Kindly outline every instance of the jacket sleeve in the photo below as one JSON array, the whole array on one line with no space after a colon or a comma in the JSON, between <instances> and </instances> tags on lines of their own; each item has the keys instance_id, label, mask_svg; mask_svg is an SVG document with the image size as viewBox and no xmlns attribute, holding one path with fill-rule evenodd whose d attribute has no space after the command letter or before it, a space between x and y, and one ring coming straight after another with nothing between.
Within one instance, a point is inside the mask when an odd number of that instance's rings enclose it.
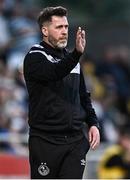
<instances>
[{"instance_id":1,"label":"jacket sleeve","mask_svg":"<svg viewBox=\"0 0 130 180\"><path fill-rule=\"evenodd\" d=\"M67 57L61 59L60 61L56 62L55 63L48 60L47 57L40 53L39 52L27 54L24 61L24 73L25 77L32 80L32 79L36 81L55 81L60 80L66 76L76 65L78 62L81 55L81 53L77 52L76 49L71 53L65 56Z\"/></svg>"},{"instance_id":2,"label":"jacket sleeve","mask_svg":"<svg viewBox=\"0 0 130 180\"><path fill-rule=\"evenodd\" d=\"M100 130L99 124L94 108L92 106L90 95L91 94L87 91L83 75L82 70L80 70L81 74L80 72L80 90L79 88L80 92L80 98L81 104L87 115L86 122L88 125L88 127L90 127L94 125L95 126L99 128Z\"/></svg>"}]
</instances>

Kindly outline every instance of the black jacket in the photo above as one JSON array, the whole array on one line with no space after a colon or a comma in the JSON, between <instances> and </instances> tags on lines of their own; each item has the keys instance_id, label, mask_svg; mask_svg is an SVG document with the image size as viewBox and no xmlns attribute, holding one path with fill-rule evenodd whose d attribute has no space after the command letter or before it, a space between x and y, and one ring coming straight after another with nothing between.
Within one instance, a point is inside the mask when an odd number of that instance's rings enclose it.
<instances>
[{"instance_id":1,"label":"black jacket","mask_svg":"<svg viewBox=\"0 0 130 180\"><path fill-rule=\"evenodd\" d=\"M82 54L75 50L71 53L68 53L65 48L63 51L57 50L53 48L44 42L40 42L42 43L33 46L30 50L25 57L24 64L24 75L29 96L29 123L30 129L47 133L56 133L60 134L63 133L76 132L81 130L84 121L90 126L94 125L98 126L97 118L91 104L90 95L86 90L86 89L82 72L80 68L79 59Z\"/></svg>"}]
</instances>

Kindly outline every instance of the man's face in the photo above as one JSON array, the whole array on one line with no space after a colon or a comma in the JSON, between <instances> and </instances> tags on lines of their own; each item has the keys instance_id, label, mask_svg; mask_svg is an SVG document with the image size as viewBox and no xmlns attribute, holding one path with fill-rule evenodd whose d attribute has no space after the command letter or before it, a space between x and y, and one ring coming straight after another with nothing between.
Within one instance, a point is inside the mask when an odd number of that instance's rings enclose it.
<instances>
[{"instance_id":1,"label":"man's face","mask_svg":"<svg viewBox=\"0 0 130 180\"><path fill-rule=\"evenodd\" d=\"M43 26L43 30L45 35L46 35L45 37L45 41L53 47L55 48L62 49L66 47L67 46L68 36L68 24L67 17L65 16L61 17L59 16L52 16L52 21L45 26Z\"/></svg>"}]
</instances>

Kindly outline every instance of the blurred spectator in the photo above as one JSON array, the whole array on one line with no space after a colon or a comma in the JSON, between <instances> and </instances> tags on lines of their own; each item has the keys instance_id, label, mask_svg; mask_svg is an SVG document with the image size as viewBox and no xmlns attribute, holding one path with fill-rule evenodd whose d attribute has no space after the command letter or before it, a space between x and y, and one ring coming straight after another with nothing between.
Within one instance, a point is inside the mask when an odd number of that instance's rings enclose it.
<instances>
[{"instance_id":1,"label":"blurred spectator","mask_svg":"<svg viewBox=\"0 0 130 180\"><path fill-rule=\"evenodd\" d=\"M101 179L130 179L130 124L126 124L122 126L121 126L119 130L119 132L118 141L116 145L113 145L107 149L101 158L101 161L99 162L98 171L98 177Z\"/></svg>"},{"instance_id":2,"label":"blurred spectator","mask_svg":"<svg viewBox=\"0 0 130 180\"><path fill-rule=\"evenodd\" d=\"M0 0L0 56L1 60L3 60L5 64L6 62L6 57L7 59L6 54L7 56L6 51L9 49L11 37L10 33L7 19L5 18L3 14L4 4L4 0Z\"/></svg>"},{"instance_id":3,"label":"blurred spectator","mask_svg":"<svg viewBox=\"0 0 130 180\"><path fill-rule=\"evenodd\" d=\"M28 127L26 123L27 117L27 111L26 107L27 99L27 95L25 90L25 86L23 84L23 80L19 74L20 72L15 73L14 71L10 71L3 62L4 61L0 61L0 150L10 151L14 153L24 153L24 151L22 151L23 146L22 143L23 141L20 135L21 134L22 135L28 131ZM17 150L21 148L20 152ZM14 135L10 135L11 132Z\"/></svg>"},{"instance_id":4,"label":"blurred spectator","mask_svg":"<svg viewBox=\"0 0 130 180\"><path fill-rule=\"evenodd\" d=\"M9 121L4 114L0 111L0 137L1 135L0 142L0 151L13 152L13 148L11 146L10 142L5 141L5 139L4 139L9 132ZM2 138L3 135L4 137L4 138Z\"/></svg>"},{"instance_id":5,"label":"blurred spectator","mask_svg":"<svg viewBox=\"0 0 130 180\"><path fill-rule=\"evenodd\" d=\"M100 61L96 61L96 73L95 73L97 77L102 83L105 89L105 91L104 95L102 99L103 112L102 121L104 135L104 139L107 141L111 142L115 142L117 138L117 135L118 125L122 124L128 121L128 116L129 112L128 109L128 105L130 94L130 74L129 76L130 71L129 60L129 56L128 47L124 46L111 46L109 47L105 47L105 51L104 52L103 57ZM108 133L110 129L111 133Z\"/></svg>"},{"instance_id":6,"label":"blurred spectator","mask_svg":"<svg viewBox=\"0 0 130 180\"><path fill-rule=\"evenodd\" d=\"M127 104L127 100L129 96L130 98L130 73L129 56L129 52L128 48L124 46L114 47L111 46L111 47L105 49L103 60L97 64L97 69L96 71L97 75L104 79L104 81L108 80L108 78L110 79L110 83L113 82L114 87L116 91L118 97L118 101L117 105L119 109L122 113L127 113L127 107L126 109Z\"/></svg>"},{"instance_id":7,"label":"blurred spectator","mask_svg":"<svg viewBox=\"0 0 130 180\"><path fill-rule=\"evenodd\" d=\"M33 18L33 15L26 12L22 3L17 2L14 7L12 11L12 15L10 19L10 30L12 38L12 45L9 52L8 57L8 67L13 70L15 70L19 65L23 63L23 58L25 54L34 43L35 45L38 41L39 43L39 37L38 28L36 23Z\"/></svg>"}]
</instances>

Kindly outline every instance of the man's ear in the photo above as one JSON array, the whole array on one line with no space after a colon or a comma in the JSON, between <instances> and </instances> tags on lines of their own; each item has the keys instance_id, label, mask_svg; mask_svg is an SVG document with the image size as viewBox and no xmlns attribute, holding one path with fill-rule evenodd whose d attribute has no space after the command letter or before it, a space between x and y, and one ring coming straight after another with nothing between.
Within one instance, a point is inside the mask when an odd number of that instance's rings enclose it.
<instances>
[{"instance_id":1,"label":"man's ear","mask_svg":"<svg viewBox=\"0 0 130 180\"><path fill-rule=\"evenodd\" d=\"M42 29L43 36L48 37L48 31L47 27L43 26Z\"/></svg>"}]
</instances>

